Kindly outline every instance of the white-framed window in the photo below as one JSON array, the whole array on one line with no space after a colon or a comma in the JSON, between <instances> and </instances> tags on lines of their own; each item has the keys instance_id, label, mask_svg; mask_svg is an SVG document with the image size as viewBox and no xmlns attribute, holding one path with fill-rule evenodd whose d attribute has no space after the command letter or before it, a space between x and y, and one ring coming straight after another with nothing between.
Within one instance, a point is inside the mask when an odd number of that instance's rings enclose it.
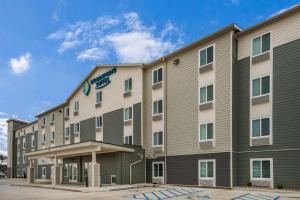
<instances>
[{"instance_id":1,"label":"white-framed window","mask_svg":"<svg viewBox=\"0 0 300 200\"><path fill-rule=\"evenodd\" d=\"M54 112L51 116L51 121L54 122L55 120L55 116Z\"/></svg>"},{"instance_id":2,"label":"white-framed window","mask_svg":"<svg viewBox=\"0 0 300 200\"><path fill-rule=\"evenodd\" d=\"M269 94L270 92L270 75L266 75L268 76L265 76L253 79L252 82L252 97L257 97Z\"/></svg>"},{"instance_id":3,"label":"white-framed window","mask_svg":"<svg viewBox=\"0 0 300 200\"><path fill-rule=\"evenodd\" d=\"M64 164L64 177L69 177L68 174L69 176L68 172L68 168L69 168L68 164Z\"/></svg>"},{"instance_id":4,"label":"white-framed window","mask_svg":"<svg viewBox=\"0 0 300 200\"><path fill-rule=\"evenodd\" d=\"M51 139L54 140L55 140L55 132L53 131L51 135L52 136Z\"/></svg>"},{"instance_id":5,"label":"white-framed window","mask_svg":"<svg viewBox=\"0 0 300 200\"><path fill-rule=\"evenodd\" d=\"M215 178L215 160L199 160L199 179L210 180L214 180Z\"/></svg>"},{"instance_id":6,"label":"white-framed window","mask_svg":"<svg viewBox=\"0 0 300 200\"><path fill-rule=\"evenodd\" d=\"M132 120L132 107L127 107L129 108L125 108L124 111L124 121Z\"/></svg>"},{"instance_id":7,"label":"white-framed window","mask_svg":"<svg viewBox=\"0 0 300 200\"><path fill-rule=\"evenodd\" d=\"M214 88L213 84L209 85L208 85L200 87L200 104L203 104L211 102L214 100Z\"/></svg>"},{"instance_id":8,"label":"white-framed window","mask_svg":"<svg viewBox=\"0 0 300 200\"><path fill-rule=\"evenodd\" d=\"M102 91L98 91L96 94L96 103L101 103L102 101Z\"/></svg>"},{"instance_id":9,"label":"white-framed window","mask_svg":"<svg viewBox=\"0 0 300 200\"><path fill-rule=\"evenodd\" d=\"M124 92L126 93L127 92L132 91L132 78L129 78L125 80Z\"/></svg>"},{"instance_id":10,"label":"white-framed window","mask_svg":"<svg viewBox=\"0 0 300 200\"><path fill-rule=\"evenodd\" d=\"M67 127L65 129L65 137L69 137L70 135L70 129L71 128Z\"/></svg>"},{"instance_id":11,"label":"white-framed window","mask_svg":"<svg viewBox=\"0 0 300 200\"><path fill-rule=\"evenodd\" d=\"M43 141L44 143L46 140L46 134L44 133L42 133Z\"/></svg>"},{"instance_id":12,"label":"white-framed window","mask_svg":"<svg viewBox=\"0 0 300 200\"><path fill-rule=\"evenodd\" d=\"M199 141L209 141L214 140L214 124L210 122L208 123L204 123L199 125Z\"/></svg>"},{"instance_id":13,"label":"white-framed window","mask_svg":"<svg viewBox=\"0 0 300 200\"><path fill-rule=\"evenodd\" d=\"M26 140L24 136L23 141L23 150L27 149L26 148Z\"/></svg>"},{"instance_id":14,"label":"white-framed window","mask_svg":"<svg viewBox=\"0 0 300 200\"><path fill-rule=\"evenodd\" d=\"M69 107L66 107L65 110L65 116L68 117L69 117Z\"/></svg>"},{"instance_id":15,"label":"white-framed window","mask_svg":"<svg viewBox=\"0 0 300 200\"><path fill-rule=\"evenodd\" d=\"M200 50L199 51L199 67L205 66L209 64L214 62L214 45L212 45L207 47L206 47Z\"/></svg>"},{"instance_id":16,"label":"white-framed window","mask_svg":"<svg viewBox=\"0 0 300 200\"><path fill-rule=\"evenodd\" d=\"M156 131L158 132L153 132L153 135L152 142L153 140L152 145L154 147L159 147L163 146L163 132L161 131Z\"/></svg>"},{"instance_id":17,"label":"white-framed window","mask_svg":"<svg viewBox=\"0 0 300 200\"><path fill-rule=\"evenodd\" d=\"M271 158L257 158L253 159L250 159L250 176L252 180L264 180L268 181L272 179L273 177L273 159Z\"/></svg>"},{"instance_id":18,"label":"white-framed window","mask_svg":"<svg viewBox=\"0 0 300 200\"><path fill-rule=\"evenodd\" d=\"M124 139L124 144L132 145L133 144L132 135L128 135L130 136L125 136Z\"/></svg>"},{"instance_id":19,"label":"white-framed window","mask_svg":"<svg viewBox=\"0 0 300 200\"><path fill-rule=\"evenodd\" d=\"M162 100L158 100L153 102L153 107L152 114L153 116L158 115L162 113L163 113L163 102Z\"/></svg>"},{"instance_id":20,"label":"white-framed window","mask_svg":"<svg viewBox=\"0 0 300 200\"><path fill-rule=\"evenodd\" d=\"M252 138L263 137L269 137L271 132L271 121L269 117L263 117L265 118L260 118L252 119L251 122L251 134Z\"/></svg>"},{"instance_id":21,"label":"white-framed window","mask_svg":"<svg viewBox=\"0 0 300 200\"><path fill-rule=\"evenodd\" d=\"M35 142L33 134L31 137L31 146L33 150L35 146Z\"/></svg>"},{"instance_id":22,"label":"white-framed window","mask_svg":"<svg viewBox=\"0 0 300 200\"><path fill-rule=\"evenodd\" d=\"M20 171L21 170L17 169L17 177L20 177Z\"/></svg>"},{"instance_id":23,"label":"white-framed window","mask_svg":"<svg viewBox=\"0 0 300 200\"><path fill-rule=\"evenodd\" d=\"M164 162L153 162L152 165L152 174L153 178L163 178L164 176Z\"/></svg>"},{"instance_id":24,"label":"white-framed window","mask_svg":"<svg viewBox=\"0 0 300 200\"><path fill-rule=\"evenodd\" d=\"M23 155L22 157L23 163L26 163L26 157Z\"/></svg>"},{"instance_id":25,"label":"white-framed window","mask_svg":"<svg viewBox=\"0 0 300 200\"><path fill-rule=\"evenodd\" d=\"M42 167L42 177L46 177L46 167Z\"/></svg>"},{"instance_id":26,"label":"white-framed window","mask_svg":"<svg viewBox=\"0 0 300 200\"><path fill-rule=\"evenodd\" d=\"M252 57L257 56L263 53L270 51L271 43L271 33L269 32L262 35L256 37L252 39Z\"/></svg>"},{"instance_id":27,"label":"white-framed window","mask_svg":"<svg viewBox=\"0 0 300 200\"><path fill-rule=\"evenodd\" d=\"M33 124L32 128L32 132L34 132L35 131L34 126Z\"/></svg>"},{"instance_id":28,"label":"white-framed window","mask_svg":"<svg viewBox=\"0 0 300 200\"><path fill-rule=\"evenodd\" d=\"M98 116L97 118L96 116L96 128L98 128L102 127L103 123L102 118L102 116Z\"/></svg>"},{"instance_id":29,"label":"white-framed window","mask_svg":"<svg viewBox=\"0 0 300 200\"><path fill-rule=\"evenodd\" d=\"M80 133L80 123L75 123L74 128L74 132L76 133Z\"/></svg>"},{"instance_id":30,"label":"white-framed window","mask_svg":"<svg viewBox=\"0 0 300 200\"><path fill-rule=\"evenodd\" d=\"M75 101L74 104L74 112L78 112L79 110L79 101Z\"/></svg>"},{"instance_id":31,"label":"white-framed window","mask_svg":"<svg viewBox=\"0 0 300 200\"><path fill-rule=\"evenodd\" d=\"M152 72L152 84L154 85L161 82L163 79L163 68L161 67L157 69L154 69Z\"/></svg>"},{"instance_id":32,"label":"white-framed window","mask_svg":"<svg viewBox=\"0 0 300 200\"><path fill-rule=\"evenodd\" d=\"M47 124L46 123L46 119L47 118L43 117L43 125Z\"/></svg>"}]
</instances>

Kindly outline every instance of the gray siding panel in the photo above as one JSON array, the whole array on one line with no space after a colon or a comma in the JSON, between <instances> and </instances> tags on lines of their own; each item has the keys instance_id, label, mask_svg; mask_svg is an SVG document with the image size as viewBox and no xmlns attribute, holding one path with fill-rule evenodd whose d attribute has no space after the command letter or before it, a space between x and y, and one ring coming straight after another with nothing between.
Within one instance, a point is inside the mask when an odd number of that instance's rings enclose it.
<instances>
[{"instance_id":1,"label":"gray siding panel","mask_svg":"<svg viewBox=\"0 0 300 200\"><path fill-rule=\"evenodd\" d=\"M95 117L88 119L80 122L80 142L84 142L89 141L96 140L95 123Z\"/></svg>"},{"instance_id":2,"label":"gray siding panel","mask_svg":"<svg viewBox=\"0 0 300 200\"><path fill-rule=\"evenodd\" d=\"M73 144L74 142L74 124L70 124L70 143Z\"/></svg>"},{"instance_id":3,"label":"gray siding panel","mask_svg":"<svg viewBox=\"0 0 300 200\"><path fill-rule=\"evenodd\" d=\"M133 144L136 145L141 145L141 103L138 103L133 105Z\"/></svg>"},{"instance_id":4,"label":"gray siding panel","mask_svg":"<svg viewBox=\"0 0 300 200\"><path fill-rule=\"evenodd\" d=\"M103 142L108 143L122 145L123 143L123 136L124 132L123 127L123 109L119 109L105 114L103 116Z\"/></svg>"},{"instance_id":5,"label":"gray siding panel","mask_svg":"<svg viewBox=\"0 0 300 200\"><path fill-rule=\"evenodd\" d=\"M47 165L38 165L38 178L41 179L42 177L42 167L46 167L46 179L50 179L51 177L51 166L53 166L49 164Z\"/></svg>"},{"instance_id":6,"label":"gray siding panel","mask_svg":"<svg viewBox=\"0 0 300 200\"><path fill-rule=\"evenodd\" d=\"M198 160L203 159L216 159L216 186L225 187L230 187L230 152L226 153L222 153L202 154L189 155L177 156L167 156L167 184L171 184L198 185Z\"/></svg>"}]
</instances>

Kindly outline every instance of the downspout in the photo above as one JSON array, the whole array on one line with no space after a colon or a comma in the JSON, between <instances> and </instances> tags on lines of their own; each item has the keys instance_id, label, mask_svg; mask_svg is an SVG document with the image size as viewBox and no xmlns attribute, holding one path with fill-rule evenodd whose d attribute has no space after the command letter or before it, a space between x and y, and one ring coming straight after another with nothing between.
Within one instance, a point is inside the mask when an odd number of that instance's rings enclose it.
<instances>
[{"instance_id":1,"label":"downspout","mask_svg":"<svg viewBox=\"0 0 300 200\"><path fill-rule=\"evenodd\" d=\"M167 184L167 62L165 57L163 57L163 60L165 64L165 69L163 74L164 74L164 107L164 140L165 149L164 168L164 184Z\"/></svg>"},{"instance_id":2,"label":"downspout","mask_svg":"<svg viewBox=\"0 0 300 200\"><path fill-rule=\"evenodd\" d=\"M133 166L139 163L144 161L144 160L142 157L141 160L139 160L129 165L130 169L130 184L132 184L132 166Z\"/></svg>"}]
</instances>

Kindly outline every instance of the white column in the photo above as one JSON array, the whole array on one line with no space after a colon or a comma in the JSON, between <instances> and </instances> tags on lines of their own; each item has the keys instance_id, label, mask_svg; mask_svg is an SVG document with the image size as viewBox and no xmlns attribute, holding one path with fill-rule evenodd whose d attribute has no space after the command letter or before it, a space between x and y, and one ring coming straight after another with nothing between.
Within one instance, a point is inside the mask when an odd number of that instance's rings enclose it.
<instances>
[{"instance_id":1,"label":"white column","mask_svg":"<svg viewBox=\"0 0 300 200\"><path fill-rule=\"evenodd\" d=\"M95 171L96 157L96 153L94 150L92 153L92 183L91 187L95 187L95 177L96 179L95 175Z\"/></svg>"},{"instance_id":2,"label":"white column","mask_svg":"<svg viewBox=\"0 0 300 200\"><path fill-rule=\"evenodd\" d=\"M33 160L31 159L29 159L29 166L27 168L27 183L31 184L29 183L34 183L34 167L32 165Z\"/></svg>"},{"instance_id":3,"label":"white column","mask_svg":"<svg viewBox=\"0 0 300 200\"><path fill-rule=\"evenodd\" d=\"M58 160L56 156L54 158L54 167L53 165L52 169L51 173L52 171L51 177L52 175L52 179L51 182L52 180L52 185L56 185L57 181L56 178L57 180L57 170Z\"/></svg>"}]
</instances>

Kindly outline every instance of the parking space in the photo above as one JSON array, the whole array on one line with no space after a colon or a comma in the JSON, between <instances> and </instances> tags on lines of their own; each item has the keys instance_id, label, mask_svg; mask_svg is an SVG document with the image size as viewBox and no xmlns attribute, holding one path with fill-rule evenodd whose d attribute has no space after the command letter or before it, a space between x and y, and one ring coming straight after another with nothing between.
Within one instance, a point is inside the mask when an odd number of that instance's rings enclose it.
<instances>
[{"instance_id":1,"label":"parking space","mask_svg":"<svg viewBox=\"0 0 300 200\"><path fill-rule=\"evenodd\" d=\"M230 200L276 200L280 199L280 196L270 195L261 194L257 193L252 194L248 193L241 195Z\"/></svg>"}]
</instances>

